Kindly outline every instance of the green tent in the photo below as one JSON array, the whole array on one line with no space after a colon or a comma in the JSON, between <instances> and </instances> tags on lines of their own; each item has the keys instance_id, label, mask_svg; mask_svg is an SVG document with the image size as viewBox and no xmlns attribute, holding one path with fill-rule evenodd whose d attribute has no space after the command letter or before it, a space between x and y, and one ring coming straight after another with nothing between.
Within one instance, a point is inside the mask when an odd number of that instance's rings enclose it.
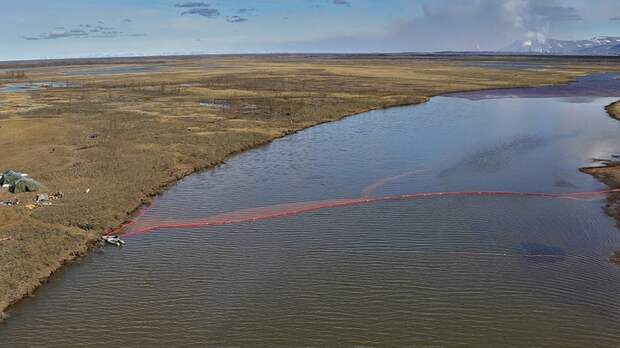
<instances>
[{"instance_id":1,"label":"green tent","mask_svg":"<svg viewBox=\"0 0 620 348\"><path fill-rule=\"evenodd\" d=\"M15 193L32 192L38 191L41 186L38 182L33 179L26 177L25 177L18 180L13 184L10 186L9 190L11 193Z\"/></svg>"},{"instance_id":2,"label":"green tent","mask_svg":"<svg viewBox=\"0 0 620 348\"><path fill-rule=\"evenodd\" d=\"M0 185L4 185L5 184L13 186L12 185L16 182L23 177L23 174L12 170L7 170L9 171L4 172L0 178Z\"/></svg>"}]
</instances>

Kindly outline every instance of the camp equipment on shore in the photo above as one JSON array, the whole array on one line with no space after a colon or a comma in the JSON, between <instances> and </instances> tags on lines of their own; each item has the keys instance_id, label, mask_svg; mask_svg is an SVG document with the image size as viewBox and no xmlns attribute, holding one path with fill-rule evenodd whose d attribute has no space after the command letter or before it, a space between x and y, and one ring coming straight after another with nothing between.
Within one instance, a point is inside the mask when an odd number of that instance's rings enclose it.
<instances>
[{"instance_id":1,"label":"camp equipment on shore","mask_svg":"<svg viewBox=\"0 0 620 348\"><path fill-rule=\"evenodd\" d=\"M44 193L40 193L35 196L34 201L37 206L48 205L52 205L52 201L59 200L63 198L64 198L64 194L62 192L58 191L59 192Z\"/></svg>"},{"instance_id":2,"label":"camp equipment on shore","mask_svg":"<svg viewBox=\"0 0 620 348\"><path fill-rule=\"evenodd\" d=\"M41 186L37 181L29 177L28 174L23 173L12 170L7 170L0 175L0 185L3 187L8 187L11 193L34 192L39 190Z\"/></svg>"},{"instance_id":3,"label":"camp equipment on shore","mask_svg":"<svg viewBox=\"0 0 620 348\"><path fill-rule=\"evenodd\" d=\"M9 187L9 191L12 193L35 192L39 190L41 186L37 181L31 178L23 177L16 181Z\"/></svg>"},{"instance_id":4,"label":"camp equipment on shore","mask_svg":"<svg viewBox=\"0 0 620 348\"><path fill-rule=\"evenodd\" d=\"M113 245L120 246L124 245L125 243L125 242L115 235L111 235L107 236L102 236L101 239L106 242Z\"/></svg>"},{"instance_id":5,"label":"camp equipment on shore","mask_svg":"<svg viewBox=\"0 0 620 348\"><path fill-rule=\"evenodd\" d=\"M64 193L60 191L55 192L49 193L49 199L52 200L59 200L64 198Z\"/></svg>"},{"instance_id":6,"label":"camp equipment on shore","mask_svg":"<svg viewBox=\"0 0 620 348\"><path fill-rule=\"evenodd\" d=\"M8 171L3 172L1 176L0 177L0 185L4 186L7 185L11 186L12 185L17 181L22 178L26 176L22 173L11 170L6 170Z\"/></svg>"},{"instance_id":7,"label":"camp equipment on shore","mask_svg":"<svg viewBox=\"0 0 620 348\"><path fill-rule=\"evenodd\" d=\"M34 201L38 204L46 204L51 202L49 202L50 198L49 195L45 193L40 193L35 196Z\"/></svg>"},{"instance_id":8,"label":"camp equipment on shore","mask_svg":"<svg viewBox=\"0 0 620 348\"><path fill-rule=\"evenodd\" d=\"M19 199L17 198L13 198L11 199L0 201L0 206L14 206L19 205Z\"/></svg>"}]
</instances>

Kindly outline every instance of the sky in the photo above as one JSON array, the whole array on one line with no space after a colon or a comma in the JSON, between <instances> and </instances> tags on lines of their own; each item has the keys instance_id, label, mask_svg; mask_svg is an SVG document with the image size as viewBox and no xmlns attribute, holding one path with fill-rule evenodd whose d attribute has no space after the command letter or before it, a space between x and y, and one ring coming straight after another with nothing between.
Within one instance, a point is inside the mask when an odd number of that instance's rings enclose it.
<instances>
[{"instance_id":1,"label":"sky","mask_svg":"<svg viewBox=\"0 0 620 348\"><path fill-rule=\"evenodd\" d=\"M508 46L516 40L584 39L596 36L620 36L620 0L244 0L197 1L163 0L2 0L0 4L0 60L175 54L195 54L301 52L359 53L364 52L414 52L496 50Z\"/></svg>"}]
</instances>

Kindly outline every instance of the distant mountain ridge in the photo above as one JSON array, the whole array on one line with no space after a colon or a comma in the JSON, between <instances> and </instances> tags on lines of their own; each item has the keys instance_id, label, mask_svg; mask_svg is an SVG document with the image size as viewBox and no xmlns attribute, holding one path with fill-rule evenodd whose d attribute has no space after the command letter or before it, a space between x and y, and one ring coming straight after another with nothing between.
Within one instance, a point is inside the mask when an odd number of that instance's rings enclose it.
<instances>
[{"instance_id":1,"label":"distant mountain ridge","mask_svg":"<svg viewBox=\"0 0 620 348\"><path fill-rule=\"evenodd\" d=\"M517 41L505 48L500 52L519 53L548 54L565 55L593 55L620 56L620 37L604 36L598 36L591 39L585 40L563 40L549 39L542 42L534 40L529 40Z\"/></svg>"}]
</instances>

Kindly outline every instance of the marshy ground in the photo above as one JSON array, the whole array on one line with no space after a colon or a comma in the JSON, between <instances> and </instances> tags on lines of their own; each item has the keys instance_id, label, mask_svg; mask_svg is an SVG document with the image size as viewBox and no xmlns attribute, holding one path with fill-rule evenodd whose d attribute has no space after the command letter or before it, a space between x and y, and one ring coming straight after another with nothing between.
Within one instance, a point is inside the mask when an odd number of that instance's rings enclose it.
<instances>
[{"instance_id":1,"label":"marshy ground","mask_svg":"<svg viewBox=\"0 0 620 348\"><path fill-rule=\"evenodd\" d=\"M303 128L373 109L424 102L434 95L458 91L567 83L578 76L601 71L620 71L618 61L610 58L482 57L441 57L398 55L357 56L231 56L25 62L0 64L0 68L21 73L0 74L0 85L41 81L63 83L68 88L46 88L30 91L13 91L0 94L0 170L12 169L26 172L46 185L47 190L65 192L64 200L31 211L22 207L0 208L0 310L33 290L64 262L82 253L97 235L122 223L137 208L168 185L193 172L219 164L232 154L254 147ZM32 199L32 194L18 196L23 202ZM14 197L6 192L0 192L0 199Z\"/></svg>"}]
</instances>

